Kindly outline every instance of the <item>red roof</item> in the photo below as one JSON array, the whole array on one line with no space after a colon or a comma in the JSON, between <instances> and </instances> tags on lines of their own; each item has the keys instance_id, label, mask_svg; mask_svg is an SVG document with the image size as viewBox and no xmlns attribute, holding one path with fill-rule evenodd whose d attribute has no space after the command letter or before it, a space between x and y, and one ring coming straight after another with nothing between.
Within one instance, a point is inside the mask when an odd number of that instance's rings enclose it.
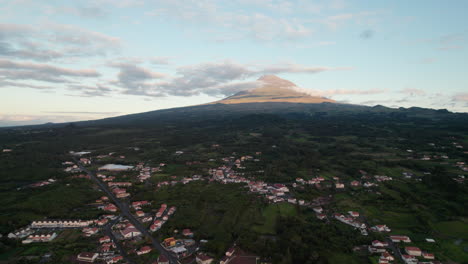
<instances>
[{"instance_id":1,"label":"red roof","mask_svg":"<svg viewBox=\"0 0 468 264\"><path fill-rule=\"evenodd\" d=\"M166 258L164 255L160 255L157 260L159 262L168 262L167 256Z\"/></svg>"},{"instance_id":2,"label":"red roof","mask_svg":"<svg viewBox=\"0 0 468 264\"><path fill-rule=\"evenodd\" d=\"M417 251L422 252L420 251L422 250L417 247L405 247L405 250L408 251Z\"/></svg>"},{"instance_id":3,"label":"red roof","mask_svg":"<svg viewBox=\"0 0 468 264\"><path fill-rule=\"evenodd\" d=\"M145 246L143 247L139 250L144 251L151 250L151 247L149 246Z\"/></svg>"},{"instance_id":4,"label":"red roof","mask_svg":"<svg viewBox=\"0 0 468 264\"><path fill-rule=\"evenodd\" d=\"M198 256L197 254L197 258L202 260L203 261L209 260L212 259L212 258L208 256L203 254L199 254Z\"/></svg>"},{"instance_id":5,"label":"red roof","mask_svg":"<svg viewBox=\"0 0 468 264\"><path fill-rule=\"evenodd\" d=\"M114 261L118 261L123 259L123 256L117 256L111 259Z\"/></svg>"}]
</instances>

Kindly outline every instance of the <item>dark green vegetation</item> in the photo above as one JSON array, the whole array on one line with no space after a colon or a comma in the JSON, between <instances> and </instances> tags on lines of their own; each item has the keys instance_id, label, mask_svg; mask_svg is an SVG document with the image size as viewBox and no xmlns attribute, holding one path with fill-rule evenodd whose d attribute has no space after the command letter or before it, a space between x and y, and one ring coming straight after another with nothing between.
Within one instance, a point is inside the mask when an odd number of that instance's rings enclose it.
<instances>
[{"instance_id":1,"label":"dark green vegetation","mask_svg":"<svg viewBox=\"0 0 468 264\"><path fill-rule=\"evenodd\" d=\"M102 194L86 179L70 179L62 170L61 162L70 159L67 151L92 150L94 155L116 152L127 157L118 163L133 164L143 161L155 166L163 161L169 166L151 179L151 183L198 174L207 176L207 169L223 165L219 158L252 154L262 152L259 162L249 161L245 163L245 175L269 182L293 183L297 177L308 179L323 175L327 180L320 190L310 186L293 190L295 197L309 201L321 196L334 195L331 204L324 207L332 212L360 211L370 224L387 224L395 234L409 235L417 246L434 253L438 259L468 263L467 243L468 217L468 192L466 183L457 183L452 178L467 174L454 164L459 161L467 161L468 135L468 115L414 108L394 110L382 107L373 108L332 104L307 105L303 104L266 104L214 105L160 111L90 122L0 130L0 147L13 149L13 153L0 153L0 203L0 231L5 234L34 220L44 218L94 218L99 212L87 205ZM194 230L196 238L210 240L203 249L218 257L235 241L244 249L272 259L273 263L366 263L370 258L351 251L354 246L367 244L374 239L383 239L382 235L372 233L367 237L361 236L359 232L334 220L327 224L318 220L310 209L287 204L270 205L256 195L247 193L247 188L237 184L227 185L203 182L159 188L156 192L153 185L141 184L130 189L132 200L151 199L155 208L164 203L177 206L178 210L157 235L163 237L172 235L174 229L190 228ZM4 239L1 248L0 259L42 254L32 250L59 250L61 240L47 245L20 246ZM361 178L360 169L371 175L387 175L395 179L370 189L349 187L349 182ZM16 190L16 188L47 178L57 178L57 183L40 188ZM347 185L345 190L337 192L333 187L332 176L336 176ZM412 179L403 178L402 172L415 173ZM428 237L433 238L438 242L432 245L423 241ZM63 246L70 255L75 254L75 249ZM428 161L420 160L425 154L433 157ZM453 142L463 145L464 149L456 148ZM173 155L178 150L184 151L184 155ZM139 147L139 152L130 148ZM214 149L213 144L221 145Z\"/></svg>"}]
</instances>

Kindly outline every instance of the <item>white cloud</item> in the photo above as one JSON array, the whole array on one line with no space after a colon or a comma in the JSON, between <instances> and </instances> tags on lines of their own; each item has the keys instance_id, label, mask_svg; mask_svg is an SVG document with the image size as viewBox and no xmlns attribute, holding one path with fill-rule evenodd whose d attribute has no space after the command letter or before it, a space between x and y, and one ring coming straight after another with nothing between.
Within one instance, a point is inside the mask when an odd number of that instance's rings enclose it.
<instances>
[{"instance_id":1,"label":"white cloud","mask_svg":"<svg viewBox=\"0 0 468 264\"><path fill-rule=\"evenodd\" d=\"M40 61L48 61L57 60L65 58L82 57L105 56L111 54L115 54L120 51L121 43L121 39L97 32L71 25L52 23L44 23L36 25L6 24L0 24L0 56L12 58L33 60Z\"/></svg>"}]
</instances>

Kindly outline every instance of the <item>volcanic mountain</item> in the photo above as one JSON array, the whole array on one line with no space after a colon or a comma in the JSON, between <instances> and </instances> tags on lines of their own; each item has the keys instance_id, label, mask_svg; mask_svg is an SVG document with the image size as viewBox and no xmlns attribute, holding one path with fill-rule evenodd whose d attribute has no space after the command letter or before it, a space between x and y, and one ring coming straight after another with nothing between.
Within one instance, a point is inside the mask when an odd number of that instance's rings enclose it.
<instances>
[{"instance_id":1,"label":"volcanic mountain","mask_svg":"<svg viewBox=\"0 0 468 264\"><path fill-rule=\"evenodd\" d=\"M229 104L252 103L277 102L302 103L312 104L327 102L332 103L336 103L334 100L318 96L313 96L299 90L295 84L287 80L285 80L273 75L265 75L258 79L258 81L261 85L259 87L244 91L239 92L222 100L214 102L213 103Z\"/></svg>"}]
</instances>

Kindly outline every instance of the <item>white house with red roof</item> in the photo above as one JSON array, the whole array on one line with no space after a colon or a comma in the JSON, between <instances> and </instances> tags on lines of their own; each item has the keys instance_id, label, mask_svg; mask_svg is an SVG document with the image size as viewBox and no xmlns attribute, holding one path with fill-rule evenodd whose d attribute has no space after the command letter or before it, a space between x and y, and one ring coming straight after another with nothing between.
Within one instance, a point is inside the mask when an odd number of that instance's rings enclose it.
<instances>
[{"instance_id":1,"label":"white house with red roof","mask_svg":"<svg viewBox=\"0 0 468 264\"><path fill-rule=\"evenodd\" d=\"M410 255L403 254L402 257L403 261L407 264L417 264L418 262L418 261L414 256Z\"/></svg>"},{"instance_id":2,"label":"white house with red roof","mask_svg":"<svg viewBox=\"0 0 468 264\"><path fill-rule=\"evenodd\" d=\"M152 251L152 248L149 246L145 246L136 251L137 255L141 255L146 254Z\"/></svg>"},{"instance_id":3,"label":"white house with red roof","mask_svg":"<svg viewBox=\"0 0 468 264\"><path fill-rule=\"evenodd\" d=\"M351 215L353 217L359 217L360 216L359 212L352 211L348 211L349 215Z\"/></svg>"},{"instance_id":4,"label":"white house with red roof","mask_svg":"<svg viewBox=\"0 0 468 264\"><path fill-rule=\"evenodd\" d=\"M97 253L86 252L82 252L77 256L77 260L83 262L93 263L95 261L99 254Z\"/></svg>"},{"instance_id":5,"label":"white house with red roof","mask_svg":"<svg viewBox=\"0 0 468 264\"><path fill-rule=\"evenodd\" d=\"M209 264L213 262L213 258L208 256L204 254L197 254L196 259L196 263L199 264Z\"/></svg>"},{"instance_id":6,"label":"white house with red roof","mask_svg":"<svg viewBox=\"0 0 468 264\"><path fill-rule=\"evenodd\" d=\"M99 243L102 243L100 244L110 242L111 240L109 236L103 236L105 237L101 237L99 240Z\"/></svg>"},{"instance_id":7,"label":"white house with red roof","mask_svg":"<svg viewBox=\"0 0 468 264\"><path fill-rule=\"evenodd\" d=\"M410 243L411 241L411 240L408 236L396 235L392 235L391 237L390 235L390 240L391 238L392 242L398 243L401 242Z\"/></svg>"},{"instance_id":8,"label":"white house with red roof","mask_svg":"<svg viewBox=\"0 0 468 264\"><path fill-rule=\"evenodd\" d=\"M277 190L281 192L289 192L289 189L283 184L273 184L273 187Z\"/></svg>"},{"instance_id":9,"label":"white house with red roof","mask_svg":"<svg viewBox=\"0 0 468 264\"><path fill-rule=\"evenodd\" d=\"M195 234L189 229L183 229L182 233L183 235L189 237L191 237Z\"/></svg>"},{"instance_id":10,"label":"white house with red roof","mask_svg":"<svg viewBox=\"0 0 468 264\"><path fill-rule=\"evenodd\" d=\"M132 225L130 225L124 229L120 231L122 236L127 239L139 236L141 236L141 232Z\"/></svg>"},{"instance_id":11,"label":"white house with red roof","mask_svg":"<svg viewBox=\"0 0 468 264\"><path fill-rule=\"evenodd\" d=\"M405 247L405 251L408 255L415 256L421 256L422 254L422 252L420 248L416 247Z\"/></svg>"},{"instance_id":12,"label":"white house with red roof","mask_svg":"<svg viewBox=\"0 0 468 264\"><path fill-rule=\"evenodd\" d=\"M142 217L146 214L142 211L136 211L136 213L135 213L137 217Z\"/></svg>"},{"instance_id":13,"label":"white house with red roof","mask_svg":"<svg viewBox=\"0 0 468 264\"><path fill-rule=\"evenodd\" d=\"M107 259L107 264L119 263L118 262L122 260L123 260L123 256L116 256L112 258L111 257L108 261Z\"/></svg>"},{"instance_id":14,"label":"white house with red roof","mask_svg":"<svg viewBox=\"0 0 468 264\"><path fill-rule=\"evenodd\" d=\"M390 232L391 230L388 226L384 225L378 225L371 227L371 230L377 232Z\"/></svg>"},{"instance_id":15,"label":"white house with red roof","mask_svg":"<svg viewBox=\"0 0 468 264\"><path fill-rule=\"evenodd\" d=\"M386 242L381 241L377 240L373 240L375 241L372 241L372 246L375 247L388 247L388 243Z\"/></svg>"}]
</instances>

